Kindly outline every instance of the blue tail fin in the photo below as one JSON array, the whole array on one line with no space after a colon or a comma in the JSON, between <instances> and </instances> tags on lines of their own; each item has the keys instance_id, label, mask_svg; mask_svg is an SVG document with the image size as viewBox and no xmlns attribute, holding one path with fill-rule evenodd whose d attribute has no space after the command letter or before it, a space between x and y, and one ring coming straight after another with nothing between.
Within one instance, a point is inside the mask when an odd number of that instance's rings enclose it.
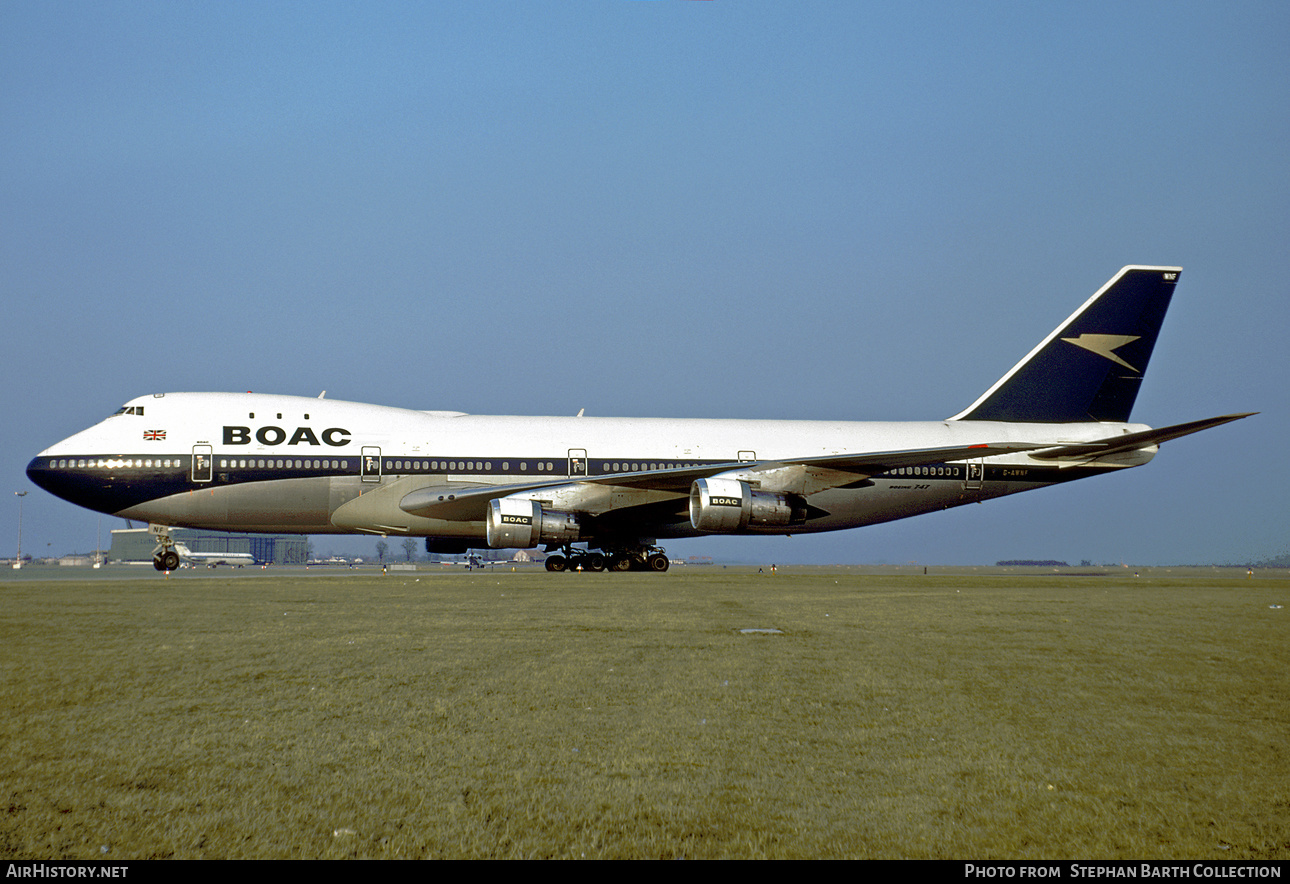
<instances>
[{"instance_id":1,"label":"blue tail fin","mask_svg":"<svg viewBox=\"0 0 1290 884\"><path fill-rule=\"evenodd\" d=\"M1098 421L1127 422L1180 273L1179 267L1126 266L968 409L950 419L1056 423Z\"/></svg>"}]
</instances>

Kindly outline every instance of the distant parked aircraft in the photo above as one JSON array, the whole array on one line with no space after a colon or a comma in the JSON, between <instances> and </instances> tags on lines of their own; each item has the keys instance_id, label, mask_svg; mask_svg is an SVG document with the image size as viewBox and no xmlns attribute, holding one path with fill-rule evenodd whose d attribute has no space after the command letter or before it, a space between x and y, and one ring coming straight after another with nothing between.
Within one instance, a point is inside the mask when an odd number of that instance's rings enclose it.
<instances>
[{"instance_id":1,"label":"distant parked aircraft","mask_svg":"<svg viewBox=\"0 0 1290 884\"><path fill-rule=\"evenodd\" d=\"M223 564L239 567L255 564L254 557L249 553L238 553L226 552L212 553L192 552L184 543L174 543L174 550L181 559L197 564L205 564L212 567Z\"/></svg>"}]
</instances>

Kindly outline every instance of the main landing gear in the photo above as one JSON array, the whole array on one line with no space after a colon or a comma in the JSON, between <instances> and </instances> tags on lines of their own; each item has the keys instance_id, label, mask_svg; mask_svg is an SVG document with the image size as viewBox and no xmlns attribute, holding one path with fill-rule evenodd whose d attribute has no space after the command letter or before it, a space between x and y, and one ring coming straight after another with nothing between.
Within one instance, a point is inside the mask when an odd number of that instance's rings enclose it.
<instances>
[{"instance_id":1,"label":"main landing gear","mask_svg":"<svg viewBox=\"0 0 1290 884\"><path fill-rule=\"evenodd\" d=\"M615 572L636 571L666 572L670 563L663 548L651 546L628 549L624 548L608 549L603 552L578 549L566 544L560 553L553 553L547 557L545 565L547 571L555 572L583 570L596 572L607 570Z\"/></svg>"}]
</instances>

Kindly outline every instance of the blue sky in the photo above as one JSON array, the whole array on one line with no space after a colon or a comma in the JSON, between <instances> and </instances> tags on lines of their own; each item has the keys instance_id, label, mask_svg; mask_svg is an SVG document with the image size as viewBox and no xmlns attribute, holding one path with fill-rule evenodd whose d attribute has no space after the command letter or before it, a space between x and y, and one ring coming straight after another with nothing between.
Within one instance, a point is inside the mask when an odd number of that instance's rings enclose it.
<instances>
[{"instance_id":1,"label":"blue sky","mask_svg":"<svg viewBox=\"0 0 1290 884\"><path fill-rule=\"evenodd\" d=\"M1183 265L1185 269L1133 417L1154 426L1253 409L1260 416L1168 444L1147 468L889 525L811 538L674 541L670 553L788 561L979 563L1018 557L1162 564L1257 559L1287 551L1287 289L1276 266L1290 241L1290 5L1283 3L825 3L534 0L460 3L0 3L0 284L6 306L0 472L24 498L25 552L91 550L100 520L29 485L22 470L35 453L148 391L253 390L482 413L891 420L942 419L967 405L1125 263ZM17 499L0 510L0 551L16 545ZM317 539L323 550L373 542Z\"/></svg>"}]
</instances>

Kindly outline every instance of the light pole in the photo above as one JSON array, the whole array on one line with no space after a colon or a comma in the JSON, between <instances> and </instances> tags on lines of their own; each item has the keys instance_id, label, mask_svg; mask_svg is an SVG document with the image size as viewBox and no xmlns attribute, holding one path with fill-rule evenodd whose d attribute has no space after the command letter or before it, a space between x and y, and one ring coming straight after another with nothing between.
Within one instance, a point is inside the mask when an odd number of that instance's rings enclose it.
<instances>
[{"instance_id":1,"label":"light pole","mask_svg":"<svg viewBox=\"0 0 1290 884\"><path fill-rule=\"evenodd\" d=\"M22 564L21 553L22 523L22 513L23 503L22 498L27 495L27 491L14 492L19 500L18 540L17 545L17 555L12 569L20 569Z\"/></svg>"}]
</instances>

